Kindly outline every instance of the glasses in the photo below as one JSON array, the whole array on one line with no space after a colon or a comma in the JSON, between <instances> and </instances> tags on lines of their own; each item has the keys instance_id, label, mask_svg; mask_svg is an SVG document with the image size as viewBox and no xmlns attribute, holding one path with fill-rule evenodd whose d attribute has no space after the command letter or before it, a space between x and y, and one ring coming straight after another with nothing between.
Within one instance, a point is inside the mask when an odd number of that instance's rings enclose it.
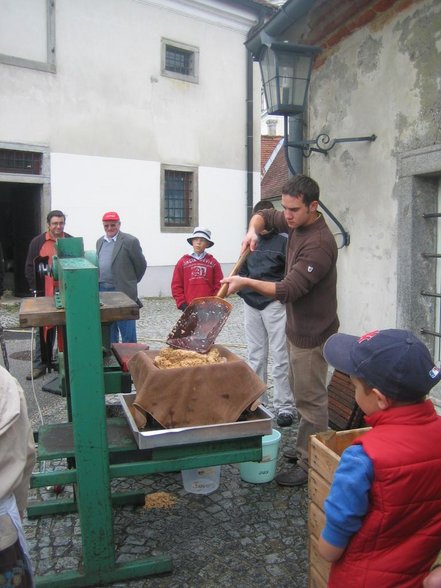
<instances>
[{"instance_id":1,"label":"glasses","mask_svg":"<svg viewBox=\"0 0 441 588\"><path fill-rule=\"evenodd\" d=\"M118 224L119 223L103 223L104 228L115 228Z\"/></svg>"}]
</instances>

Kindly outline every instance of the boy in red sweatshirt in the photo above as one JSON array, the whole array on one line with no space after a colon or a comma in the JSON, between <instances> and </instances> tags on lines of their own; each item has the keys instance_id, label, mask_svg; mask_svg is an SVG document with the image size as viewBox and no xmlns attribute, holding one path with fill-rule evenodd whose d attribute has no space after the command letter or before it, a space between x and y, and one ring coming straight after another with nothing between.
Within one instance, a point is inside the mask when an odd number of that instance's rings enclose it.
<instances>
[{"instance_id":1,"label":"boy in red sweatshirt","mask_svg":"<svg viewBox=\"0 0 441 588\"><path fill-rule=\"evenodd\" d=\"M213 296L217 293L221 286L220 281L223 277L222 269L218 261L210 254L205 250L215 245L211 238L211 232L207 229L200 227L196 227L193 232L192 236L187 239L188 243L193 246L193 253L185 255L178 261L174 269L171 285L171 291L176 303L177 308L184 311L194 298L202 297Z\"/></svg>"}]
</instances>

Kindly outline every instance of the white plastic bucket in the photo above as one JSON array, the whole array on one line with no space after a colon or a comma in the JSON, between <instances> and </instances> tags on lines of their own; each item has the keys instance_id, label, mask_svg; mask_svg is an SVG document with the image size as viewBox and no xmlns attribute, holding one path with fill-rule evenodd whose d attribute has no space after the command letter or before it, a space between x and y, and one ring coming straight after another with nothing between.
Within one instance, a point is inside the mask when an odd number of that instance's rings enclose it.
<instances>
[{"instance_id":1,"label":"white plastic bucket","mask_svg":"<svg viewBox=\"0 0 441 588\"><path fill-rule=\"evenodd\" d=\"M281 435L278 430L273 429L272 434L268 435L262 437L262 460L258 462L244 462L239 464L240 474L242 480L251 483L264 483L272 481L274 479L276 471L279 446Z\"/></svg>"},{"instance_id":2,"label":"white plastic bucket","mask_svg":"<svg viewBox=\"0 0 441 588\"><path fill-rule=\"evenodd\" d=\"M181 471L184 489L188 492L196 494L208 494L217 490L219 486L220 480L221 466L212 466L203 468L184 470Z\"/></svg>"}]
</instances>

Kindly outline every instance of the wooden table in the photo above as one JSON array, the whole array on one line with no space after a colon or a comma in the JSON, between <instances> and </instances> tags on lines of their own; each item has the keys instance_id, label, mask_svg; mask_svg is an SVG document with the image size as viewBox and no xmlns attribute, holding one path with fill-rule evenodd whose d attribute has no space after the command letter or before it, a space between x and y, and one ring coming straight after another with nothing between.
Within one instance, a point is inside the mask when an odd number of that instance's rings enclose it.
<instances>
[{"instance_id":1,"label":"wooden table","mask_svg":"<svg viewBox=\"0 0 441 588\"><path fill-rule=\"evenodd\" d=\"M35 297L33 298L27 298L22 302L19 313L20 326L25 327L40 327L48 325L57 326L66 324L65 310L56 308L54 300L54 297ZM99 292L100 304L100 311L101 323L109 323L118 320L134 320L139 318L139 306L125 294L121 292Z\"/></svg>"}]
</instances>

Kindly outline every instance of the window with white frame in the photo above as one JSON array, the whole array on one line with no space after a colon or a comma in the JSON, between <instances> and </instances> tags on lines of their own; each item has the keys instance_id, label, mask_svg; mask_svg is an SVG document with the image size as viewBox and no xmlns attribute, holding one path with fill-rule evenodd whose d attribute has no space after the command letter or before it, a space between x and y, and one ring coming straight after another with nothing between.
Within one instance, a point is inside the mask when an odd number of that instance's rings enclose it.
<instances>
[{"instance_id":1,"label":"window with white frame","mask_svg":"<svg viewBox=\"0 0 441 588\"><path fill-rule=\"evenodd\" d=\"M162 39L161 64L161 71L162 75L194 83L198 83L199 73L199 48L167 39Z\"/></svg>"},{"instance_id":2,"label":"window with white frame","mask_svg":"<svg viewBox=\"0 0 441 588\"><path fill-rule=\"evenodd\" d=\"M197 169L181 166L175 166L161 165L161 230L164 232L188 232L198 223L197 214Z\"/></svg>"}]
</instances>

